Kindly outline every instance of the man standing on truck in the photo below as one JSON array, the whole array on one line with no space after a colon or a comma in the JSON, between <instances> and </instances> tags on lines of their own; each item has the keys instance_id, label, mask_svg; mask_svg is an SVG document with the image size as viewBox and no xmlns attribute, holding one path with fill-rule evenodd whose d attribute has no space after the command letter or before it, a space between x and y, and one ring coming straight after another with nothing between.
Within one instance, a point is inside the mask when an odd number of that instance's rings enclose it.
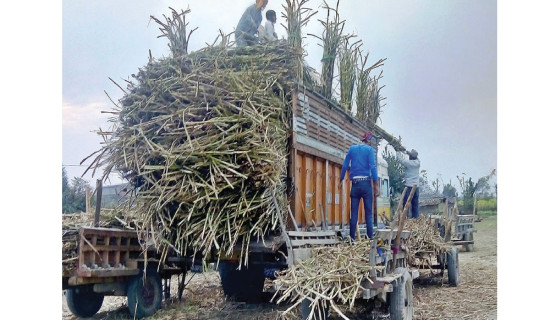
<instances>
[{"instance_id":1,"label":"man standing on truck","mask_svg":"<svg viewBox=\"0 0 550 320\"><path fill-rule=\"evenodd\" d=\"M242 47L257 44L258 42L258 38L256 35L261 24L262 18L262 10L268 5L268 0L256 0L256 3L248 7L243 14L240 19L235 32L235 36L237 47Z\"/></svg>"},{"instance_id":2,"label":"man standing on truck","mask_svg":"<svg viewBox=\"0 0 550 320\"><path fill-rule=\"evenodd\" d=\"M355 240L358 217L359 204L361 199L363 200L367 230L367 237L373 238L373 217L372 213L373 193L375 197L379 196L378 176L373 148L369 144L372 137L372 133L367 131L361 139L361 144L358 144L350 146L342 166L340 181L338 187L340 191L342 187L342 182L345 177L346 171L350 171L349 175L352 185L350 193L351 201L350 224L350 236L353 242Z\"/></svg>"},{"instance_id":3,"label":"man standing on truck","mask_svg":"<svg viewBox=\"0 0 550 320\"><path fill-rule=\"evenodd\" d=\"M405 186L407 189L403 202L403 206L404 206L414 185L419 185L419 175L420 161L418 158L418 153L414 148L410 151L405 151L408 155L410 159L405 159L405 155L401 152L397 152L397 161L404 165L405 169ZM411 218L419 218L418 197L419 192L418 187L413 195L411 203Z\"/></svg>"}]
</instances>

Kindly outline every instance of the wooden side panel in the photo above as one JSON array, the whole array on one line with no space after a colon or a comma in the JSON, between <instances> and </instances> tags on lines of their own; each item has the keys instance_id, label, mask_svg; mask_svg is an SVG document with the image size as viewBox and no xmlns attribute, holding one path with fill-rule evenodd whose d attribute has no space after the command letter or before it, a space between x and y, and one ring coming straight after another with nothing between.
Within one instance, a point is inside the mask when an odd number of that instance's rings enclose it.
<instances>
[{"instance_id":1,"label":"wooden side panel","mask_svg":"<svg viewBox=\"0 0 550 320\"><path fill-rule=\"evenodd\" d=\"M324 217L323 217L325 202L325 161L320 158L315 158L314 173L315 177L314 198L314 202L312 206L315 210L315 220L318 226L322 226Z\"/></svg>"},{"instance_id":2,"label":"wooden side panel","mask_svg":"<svg viewBox=\"0 0 550 320\"><path fill-rule=\"evenodd\" d=\"M342 190L338 190L338 186L340 178L341 165L335 164L336 163L331 163L333 177L332 182L332 191L333 189L332 198L332 221L334 221L334 227L341 227L342 221L341 217L342 207L341 209Z\"/></svg>"},{"instance_id":3,"label":"wooden side panel","mask_svg":"<svg viewBox=\"0 0 550 320\"><path fill-rule=\"evenodd\" d=\"M305 168L305 195L304 199L305 207L305 214L316 223L317 221L315 215L315 205L314 207L315 199L315 190L314 177L315 179L314 170L314 162L313 157L307 155L303 157L303 168ZM311 223L311 219L309 222Z\"/></svg>"},{"instance_id":4,"label":"wooden side panel","mask_svg":"<svg viewBox=\"0 0 550 320\"><path fill-rule=\"evenodd\" d=\"M328 175L327 180L327 184L326 188L327 190L326 199L325 204L326 202L325 213L328 220L327 227L334 227L335 218L334 215L334 192L335 188L334 181L334 167L332 163L328 161L328 166L327 170L326 175ZM337 185L336 188L337 191Z\"/></svg>"},{"instance_id":5,"label":"wooden side panel","mask_svg":"<svg viewBox=\"0 0 550 320\"><path fill-rule=\"evenodd\" d=\"M303 201L305 197L303 172L305 175L305 170L302 166L303 162L303 157L301 153L296 153L295 160L295 176L294 183L295 187L294 194L294 201L295 205L294 210L295 218L299 227L305 226L304 206Z\"/></svg>"}]
</instances>

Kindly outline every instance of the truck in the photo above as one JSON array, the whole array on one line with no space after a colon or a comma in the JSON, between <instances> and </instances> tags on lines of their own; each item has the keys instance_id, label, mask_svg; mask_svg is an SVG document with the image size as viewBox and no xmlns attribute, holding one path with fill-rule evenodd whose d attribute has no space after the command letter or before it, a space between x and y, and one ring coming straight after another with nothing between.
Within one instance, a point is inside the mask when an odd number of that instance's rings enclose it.
<instances>
[{"instance_id":1,"label":"truck","mask_svg":"<svg viewBox=\"0 0 550 320\"><path fill-rule=\"evenodd\" d=\"M253 301L259 297L266 277L275 278L275 271L285 269L310 256L312 247L335 245L349 234L350 189L351 183L347 174L342 190L337 190L343 161L350 145L359 143L359 138L367 131L372 131L375 135L373 147L377 155L380 127L368 126L344 111L341 107L309 88L296 84L292 94L292 131L289 138L287 185L288 208L279 208L281 226L262 241L251 242L247 249L237 243L231 255L220 254L201 258L209 262L215 262L220 275L222 287L226 296L241 301ZM193 267L193 256L169 255L162 261L153 248L139 242L138 233L133 231L91 229L82 228L78 247L78 261L75 273L64 276L63 281L69 306L74 315L91 316L99 310L104 295L127 295L130 314L138 318L151 315L161 306L161 278L166 280L175 275L185 277L185 273ZM392 314L391 319L413 319L412 279L418 276L418 271L408 269L404 253L398 248L396 254L382 257L374 251L370 253L373 265L385 265L383 270L373 274L361 296L374 305L386 305ZM374 201L374 213L375 227L379 214L389 216L389 179L387 172L387 163L378 157L377 164L380 171L380 197ZM377 230L372 249L376 248L379 240L390 247L398 233L394 229ZM359 233L366 235L363 205L359 205ZM247 250L248 264L240 266L239 260L243 249ZM394 270L387 264L393 260L398 267ZM398 236L405 238L409 235L404 230Z\"/></svg>"}]
</instances>

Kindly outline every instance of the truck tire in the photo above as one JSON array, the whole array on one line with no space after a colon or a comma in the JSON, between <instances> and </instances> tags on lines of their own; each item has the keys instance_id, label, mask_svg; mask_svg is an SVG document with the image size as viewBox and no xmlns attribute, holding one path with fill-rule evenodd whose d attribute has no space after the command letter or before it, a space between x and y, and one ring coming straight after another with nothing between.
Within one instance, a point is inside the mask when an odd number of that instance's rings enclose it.
<instances>
[{"instance_id":1,"label":"truck tire","mask_svg":"<svg viewBox=\"0 0 550 320\"><path fill-rule=\"evenodd\" d=\"M390 320L413 320L414 309L413 302L414 302L412 282L412 277L406 268L399 267L401 268L396 268L395 272L403 275L400 278L394 281L393 286L393 290L390 294Z\"/></svg>"},{"instance_id":2,"label":"truck tire","mask_svg":"<svg viewBox=\"0 0 550 320\"><path fill-rule=\"evenodd\" d=\"M78 317L85 318L91 317L97 313L101 307L104 298L104 294L93 292L93 285L84 285L67 289L66 294L66 298L68 307L72 313Z\"/></svg>"},{"instance_id":3,"label":"truck tire","mask_svg":"<svg viewBox=\"0 0 550 320\"><path fill-rule=\"evenodd\" d=\"M128 286L127 294L128 300L128 306L131 316L135 318L141 318L153 315L161 306L163 292L162 287L161 278L155 269L148 269L145 274L143 273L131 280Z\"/></svg>"},{"instance_id":4,"label":"truck tire","mask_svg":"<svg viewBox=\"0 0 550 320\"><path fill-rule=\"evenodd\" d=\"M448 276L449 284L452 286L458 286L459 282L459 267L458 252L458 248L455 246L451 248L451 249L447 254L447 264Z\"/></svg>"},{"instance_id":5,"label":"truck tire","mask_svg":"<svg viewBox=\"0 0 550 320\"><path fill-rule=\"evenodd\" d=\"M262 265L249 265L248 267L242 266L241 270L237 270L238 264L233 262L221 261L218 266L222 287L225 294L228 298L244 302L256 303L260 301L265 279L264 273L264 269Z\"/></svg>"},{"instance_id":6,"label":"truck tire","mask_svg":"<svg viewBox=\"0 0 550 320\"><path fill-rule=\"evenodd\" d=\"M473 233L471 232L467 232L469 233L464 234L464 240L467 241L473 241ZM474 250L474 245L473 243L471 244L466 244L464 247L466 252L473 252Z\"/></svg>"},{"instance_id":7,"label":"truck tire","mask_svg":"<svg viewBox=\"0 0 550 320\"><path fill-rule=\"evenodd\" d=\"M311 303L311 301L307 299L303 299L301 303L300 311L301 313L302 319L307 320L312 310ZM329 308L320 305L320 313L319 310L316 311L311 319L314 320L323 320L328 319L329 315Z\"/></svg>"}]
</instances>

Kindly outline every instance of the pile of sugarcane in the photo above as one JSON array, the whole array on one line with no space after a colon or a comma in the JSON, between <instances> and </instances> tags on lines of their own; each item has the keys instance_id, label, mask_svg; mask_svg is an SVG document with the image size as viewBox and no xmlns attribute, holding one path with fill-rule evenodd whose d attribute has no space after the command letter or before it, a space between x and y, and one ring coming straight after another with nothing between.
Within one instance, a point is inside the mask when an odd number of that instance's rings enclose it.
<instances>
[{"instance_id":1,"label":"pile of sugarcane","mask_svg":"<svg viewBox=\"0 0 550 320\"><path fill-rule=\"evenodd\" d=\"M116 126L112 132L98 132L105 137L104 146L96 152L90 168L104 167L104 177L112 170L118 170L134 187L136 196L131 198L128 210L132 210L157 248L171 248L182 254L202 253L205 258L213 248L220 253L231 254L235 245L242 246L244 254L251 239L260 238L278 225L274 202L278 200L281 207L286 208L285 180L287 169L288 140L290 133L289 117L291 100L290 95L295 65L295 51L286 42L275 42L269 44L233 49L223 46L209 46L197 52L152 60L134 76L114 113L119 116L113 119Z\"/></svg>"},{"instance_id":2,"label":"pile of sugarcane","mask_svg":"<svg viewBox=\"0 0 550 320\"><path fill-rule=\"evenodd\" d=\"M434 225L434 221L429 216L421 215L415 219L406 219L404 225L404 229L412 232L405 242L408 249L408 260L409 264L417 266L425 266L430 267L430 258L437 257L444 253L449 251L451 247L451 243L446 241L440 234L440 231Z\"/></svg>"},{"instance_id":3,"label":"pile of sugarcane","mask_svg":"<svg viewBox=\"0 0 550 320\"><path fill-rule=\"evenodd\" d=\"M277 278L274 282L278 290L273 299L278 296L277 303L290 299L292 304L287 310L283 312L283 316L298 306L304 301L310 301L311 307L310 320L316 314L318 319L324 310L331 308L343 318L348 319L334 301L336 301L352 309L356 299L361 297L366 281L370 281L368 277L370 272L374 272L369 263L370 240L358 240L353 245L343 242L335 246L312 248L312 255L309 259L299 262L290 268L278 273ZM375 269L383 269L385 266L376 266Z\"/></svg>"}]
</instances>

